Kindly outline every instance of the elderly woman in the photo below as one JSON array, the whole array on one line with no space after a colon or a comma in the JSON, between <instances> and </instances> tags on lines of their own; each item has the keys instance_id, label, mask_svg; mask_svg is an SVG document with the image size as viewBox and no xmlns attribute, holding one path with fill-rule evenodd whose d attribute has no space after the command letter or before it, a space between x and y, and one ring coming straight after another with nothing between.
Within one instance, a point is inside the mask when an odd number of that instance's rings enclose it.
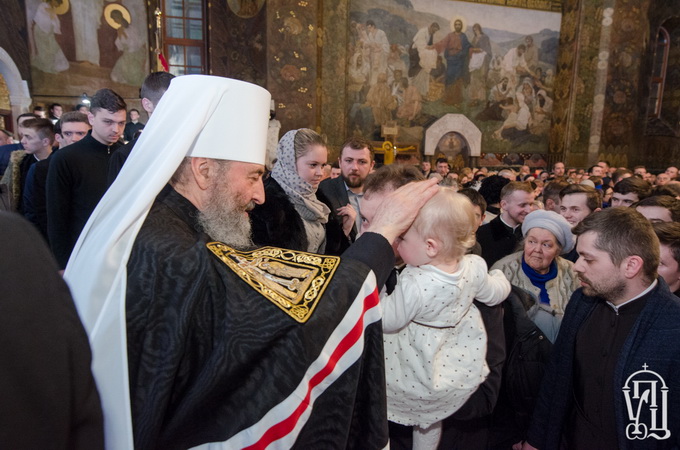
<instances>
[{"instance_id":1,"label":"elderly woman","mask_svg":"<svg viewBox=\"0 0 680 450\"><path fill-rule=\"evenodd\" d=\"M522 226L522 232L524 236L523 250L509 255L496 262L491 269L500 269L506 276L512 285L522 289L528 293L534 302L528 307L527 314L552 343L556 338L566 305L572 294L579 286L578 278L572 269L573 263L558 256L569 251L574 247L574 240L569 223L560 215L552 211L536 210L527 215Z\"/></svg>"},{"instance_id":2,"label":"elderly woman","mask_svg":"<svg viewBox=\"0 0 680 450\"><path fill-rule=\"evenodd\" d=\"M273 246L306 252L323 253L325 246L325 227L330 212L329 208L316 198L316 191L323 176L323 168L327 162L327 147L322 137L312 129L303 129L288 131L281 139L277 147L277 160L272 170L271 176L264 182L265 192L265 202L255 207L250 214L254 243L259 246Z\"/></svg>"}]
</instances>

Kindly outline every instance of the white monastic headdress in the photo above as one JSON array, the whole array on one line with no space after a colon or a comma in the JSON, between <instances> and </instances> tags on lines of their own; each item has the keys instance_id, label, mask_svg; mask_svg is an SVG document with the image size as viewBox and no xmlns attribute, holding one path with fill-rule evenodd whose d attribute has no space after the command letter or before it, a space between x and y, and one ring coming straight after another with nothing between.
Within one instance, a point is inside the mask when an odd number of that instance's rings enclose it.
<instances>
[{"instance_id":1,"label":"white monastic headdress","mask_svg":"<svg viewBox=\"0 0 680 450\"><path fill-rule=\"evenodd\" d=\"M186 156L210 158L264 164L269 115L270 95L264 88L244 82L215 76L188 75L175 78L159 103L116 180L99 203L83 230L71 256L64 276L69 285L81 318L89 336L93 354L93 369L104 412L106 449L133 449L128 376L125 310L126 266L135 238L154 200Z\"/></svg>"}]
</instances>

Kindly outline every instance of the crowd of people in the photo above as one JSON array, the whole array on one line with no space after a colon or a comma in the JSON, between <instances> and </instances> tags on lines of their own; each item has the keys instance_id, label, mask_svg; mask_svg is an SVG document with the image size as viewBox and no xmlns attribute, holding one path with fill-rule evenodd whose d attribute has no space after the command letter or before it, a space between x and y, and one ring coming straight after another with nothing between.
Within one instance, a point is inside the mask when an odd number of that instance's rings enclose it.
<instances>
[{"instance_id":1,"label":"crowd of people","mask_svg":"<svg viewBox=\"0 0 680 450\"><path fill-rule=\"evenodd\" d=\"M0 303L0 385L13 394L0 407L0 447L17 448L340 448L450 449L675 448L680 444L680 216L680 179L675 166L653 176L644 167L614 168L604 160L586 170L555 163L551 170L466 168L454 172L445 158L414 164L377 165L371 141L355 136L343 143L332 167L324 136L309 128L290 130L281 137L271 167L265 166L270 95L258 86L225 78L195 75L176 77L160 72L147 76L140 93L150 119L142 131L138 115L110 88L97 91L87 113L49 108L57 123L27 113L17 119L21 141L0 146L3 241L7 250L0 278L7 300ZM43 411L25 406L39 403L50 396ZM44 380L45 369L56 373L53 381Z\"/></svg>"}]
</instances>

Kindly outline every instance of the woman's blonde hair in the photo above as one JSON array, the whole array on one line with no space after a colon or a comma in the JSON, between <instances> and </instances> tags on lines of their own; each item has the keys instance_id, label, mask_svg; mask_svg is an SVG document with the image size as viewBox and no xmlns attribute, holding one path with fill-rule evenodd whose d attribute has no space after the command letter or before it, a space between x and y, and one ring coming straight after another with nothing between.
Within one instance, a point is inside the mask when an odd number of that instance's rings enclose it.
<instances>
[{"instance_id":1,"label":"woman's blonde hair","mask_svg":"<svg viewBox=\"0 0 680 450\"><path fill-rule=\"evenodd\" d=\"M320 145L327 148L327 145L325 139L313 130L306 128L301 128L296 132L294 139L294 152L296 162L301 157L307 154L310 150L310 145Z\"/></svg>"},{"instance_id":2,"label":"woman's blonde hair","mask_svg":"<svg viewBox=\"0 0 680 450\"><path fill-rule=\"evenodd\" d=\"M442 246L441 256L456 259L461 258L476 242L475 232L476 220L473 204L466 196L456 193L452 188L440 187L439 192L424 205L413 224L416 231L425 239L431 238L440 242Z\"/></svg>"}]
</instances>

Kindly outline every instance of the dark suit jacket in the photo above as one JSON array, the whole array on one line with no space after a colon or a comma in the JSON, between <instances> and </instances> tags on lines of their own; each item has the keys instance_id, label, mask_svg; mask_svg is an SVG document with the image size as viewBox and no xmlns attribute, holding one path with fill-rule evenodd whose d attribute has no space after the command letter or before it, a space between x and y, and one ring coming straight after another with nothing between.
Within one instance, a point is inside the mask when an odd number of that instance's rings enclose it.
<instances>
[{"instance_id":1,"label":"dark suit jacket","mask_svg":"<svg viewBox=\"0 0 680 450\"><path fill-rule=\"evenodd\" d=\"M330 208L331 212L326 228L326 254L340 256L356 238L357 234L356 226L353 227L348 238L344 233L342 223L342 216L337 215L337 209L350 203L343 177L338 177L333 179L327 179L321 182L317 191L317 198L324 203Z\"/></svg>"},{"instance_id":2,"label":"dark suit jacket","mask_svg":"<svg viewBox=\"0 0 680 450\"><path fill-rule=\"evenodd\" d=\"M495 262L508 255L516 251L516 247L519 242L517 237L501 220L500 215L487 224L481 226L477 232L477 240L482 249L482 257L486 262L488 267L491 268Z\"/></svg>"},{"instance_id":3,"label":"dark suit jacket","mask_svg":"<svg viewBox=\"0 0 680 450\"><path fill-rule=\"evenodd\" d=\"M665 281L659 277L658 284L650 293L646 303L620 351L614 374L614 401L619 448L623 450L632 449L676 449L680 447L680 371L680 349L677 344L680 339L680 300L671 293ZM581 288L573 293L568 304L542 385L529 430L527 441L535 447L548 450L561 448L562 434L573 403L574 361L575 341L579 331L602 298L585 296ZM667 425L671 433L668 439L658 440L650 437L639 440L629 440L626 435L627 425L633 422L629 416L622 389L632 374L642 369L644 364L667 384L669 394L667 400L660 408L665 408L667 413ZM641 422L649 426L651 412L647 404L643 406L639 413ZM640 375L639 379L656 380L648 374Z\"/></svg>"}]
</instances>

